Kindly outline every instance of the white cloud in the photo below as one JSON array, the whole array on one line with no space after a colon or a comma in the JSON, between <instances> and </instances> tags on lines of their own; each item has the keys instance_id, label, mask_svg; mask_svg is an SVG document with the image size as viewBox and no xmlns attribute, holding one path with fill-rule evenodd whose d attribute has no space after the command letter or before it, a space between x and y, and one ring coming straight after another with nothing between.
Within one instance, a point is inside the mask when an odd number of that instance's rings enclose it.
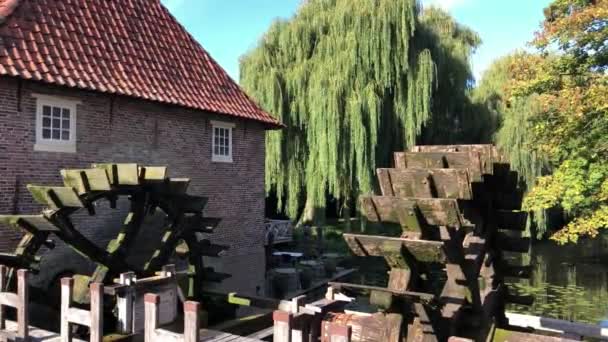
<instances>
[{"instance_id":1,"label":"white cloud","mask_svg":"<svg viewBox=\"0 0 608 342\"><path fill-rule=\"evenodd\" d=\"M427 6L431 5L440 7L447 11L449 11L457 7L464 5L469 1L467 0L423 0L422 3L426 6Z\"/></svg>"}]
</instances>

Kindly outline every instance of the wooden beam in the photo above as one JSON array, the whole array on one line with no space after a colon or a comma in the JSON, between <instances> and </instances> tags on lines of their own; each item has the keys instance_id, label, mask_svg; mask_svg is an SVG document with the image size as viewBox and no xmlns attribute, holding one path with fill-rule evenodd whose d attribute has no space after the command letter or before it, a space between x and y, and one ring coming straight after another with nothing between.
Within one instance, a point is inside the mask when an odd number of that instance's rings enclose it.
<instances>
[{"instance_id":1,"label":"wooden beam","mask_svg":"<svg viewBox=\"0 0 608 342\"><path fill-rule=\"evenodd\" d=\"M27 185L27 188L32 195L33 199L40 204L44 205L53 210L56 210L66 208L83 208L84 205L75 189L71 187L51 187L43 186Z\"/></svg>"},{"instance_id":2,"label":"wooden beam","mask_svg":"<svg viewBox=\"0 0 608 342\"><path fill-rule=\"evenodd\" d=\"M361 212L369 221L376 222L383 222L401 224L404 229L416 231L420 231L420 227L425 225L436 226L441 226L460 227L472 224L463 217L457 200L453 199L425 198L400 198L389 196L361 196Z\"/></svg>"},{"instance_id":3,"label":"wooden beam","mask_svg":"<svg viewBox=\"0 0 608 342\"><path fill-rule=\"evenodd\" d=\"M156 166L145 166L143 167L139 167L139 179L146 181L165 181L167 174L167 167L165 166L160 167Z\"/></svg>"},{"instance_id":4,"label":"wooden beam","mask_svg":"<svg viewBox=\"0 0 608 342\"><path fill-rule=\"evenodd\" d=\"M54 232L59 231L59 227L58 227L51 222L43 215L0 215L0 222L10 226L20 228L30 233L35 234L41 232Z\"/></svg>"},{"instance_id":5,"label":"wooden beam","mask_svg":"<svg viewBox=\"0 0 608 342\"><path fill-rule=\"evenodd\" d=\"M93 164L92 167L95 168L103 169L107 172L109 180L112 185L139 185L139 168L137 164L130 163L132 164Z\"/></svg>"},{"instance_id":6,"label":"wooden beam","mask_svg":"<svg viewBox=\"0 0 608 342\"><path fill-rule=\"evenodd\" d=\"M398 297L406 298L414 302L429 302L435 299L437 297L434 295L429 293L425 293L410 291L397 291L382 287L354 284L335 282L329 282L328 284L336 290L347 289L358 291L371 291L386 292Z\"/></svg>"},{"instance_id":7,"label":"wooden beam","mask_svg":"<svg viewBox=\"0 0 608 342\"><path fill-rule=\"evenodd\" d=\"M492 174L493 170L492 168L494 164L506 160L505 156L494 145L488 144L474 144L472 145L421 145L415 146L410 149L411 152L452 152L479 153L483 168L487 174Z\"/></svg>"},{"instance_id":8,"label":"wooden beam","mask_svg":"<svg viewBox=\"0 0 608 342\"><path fill-rule=\"evenodd\" d=\"M482 175L489 171L482 167L482 162L479 153L475 152L397 152L395 155L395 168L400 169L410 168L416 169L439 168L462 169L468 170L472 180L478 182L482 180Z\"/></svg>"},{"instance_id":9,"label":"wooden beam","mask_svg":"<svg viewBox=\"0 0 608 342\"><path fill-rule=\"evenodd\" d=\"M472 199L472 192L471 181L467 170L463 169L378 169L377 173L383 196L395 196L405 198L409 197L418 198L439 198L460 199L467 200Z\"/></svg>"},{"instance_id":10,"label":"wooden beam","mask_svg":"<svg viewBox=\"0 0 608 342\"><path fill-rule=\"evenodd\" d=\"M66 169L60 171L62 176L63 180L65 186L74 188L80 196L81 195L90 192L110 191L111 189L110 182L106 170L94 168L95 169Z\"/></svg>"},{"instance_id":11,"label":"wooden beam","mask_svg":"<svg viewBox=\"0 0 608 342\"><path fill-rule=\"evenodd\" d=\"M435 262L442 263L446 261L446 256L443 249L444 245L443 242L438 241L420 240L416 240L400 238L351 234L343 234L344 238L353 252L359 256L371 256L394 257L394 253L401 253L401 247L414 257L417 262ZM392 248L395 244L399 249Z\"/></svg>"}]
</instances>

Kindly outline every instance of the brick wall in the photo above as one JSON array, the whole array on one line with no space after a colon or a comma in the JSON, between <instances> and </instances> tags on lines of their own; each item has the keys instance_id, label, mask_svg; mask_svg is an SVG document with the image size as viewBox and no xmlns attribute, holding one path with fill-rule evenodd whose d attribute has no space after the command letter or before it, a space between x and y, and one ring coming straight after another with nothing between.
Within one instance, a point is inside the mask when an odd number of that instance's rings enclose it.
<instances>
[{"instance_id":1,"label":"brick wall","mask_svg":"<svg viewBox=\"0 0 608 342\"><path fill-rule=\"evenodd\" d=\"M264 129L259 123L193 110L123 97L115 97L112 104L112 95L76 90L23 81L21 87L20 112L18 108L18 80L4 77L0 79L0 213L37 213L41 208L33 203L25 185L30 184L61 184L59 170L63 168L84 168L94 162L132 162L149 165L168 165L170 177L191 177L190 194L209 196L209 203L204 211L206 215L224 219L212 238L214 242L231 245L231 249L224 259L212 262L220 270L234 275L227 283L233 290L251 292L262 282L264 274L263 237L264 193ZM77 108L77 154L34 151L36 99L31 96L36 93L69 97L81 101ZM126 201L122 201L118 210L110 210L106 204L101 204L96 217L91 218L84 213L77 218L77 227L103 247L121 226ZM62 271L89 272L93 266L68 248L61 245L45 254L42 266L47 269L46 276L37 280L47 282ZM236 123L233 133L233 163L211 163L211 119ZM19 233L0 226L0 251L10 251L19 239ZM141 241L151 240L146 246L161 238L151 228L142 233Z\"/></svg>"}]
</instances>

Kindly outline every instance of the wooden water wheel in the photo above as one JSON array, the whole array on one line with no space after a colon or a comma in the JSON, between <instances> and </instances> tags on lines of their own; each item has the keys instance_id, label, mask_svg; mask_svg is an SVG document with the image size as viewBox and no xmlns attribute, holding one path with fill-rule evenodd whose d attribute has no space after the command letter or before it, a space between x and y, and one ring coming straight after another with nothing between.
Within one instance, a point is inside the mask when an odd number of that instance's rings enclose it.
<instances>
[{"instance_id":1,"label":"wooden water wheel","mask_svg":"<svg viewBox=\"0 0 608 342\"><path fill-rule=\"evenodd\" d=\"M353 329L353 341L370 341L380 339L384 341L444 341L453 335L485 342L493 333L495 327L508 325L504 313L505 303L531 304L532 298L510 295L505 277L529 277L531 268L511 265L505 260L505 252L528 253L529 240L521 237L521 232L525 229L527 214L521 211L522 191L518 187L518 176L495 148L490 145L460 145L456 146L417 146L409 152L395 153L395 168L377 170L382 196L364 196L360 199L362 215L370 221L401 226L401 236L392 237L350 234L343 234L352 252L359 256L383 256L390 268L388 287L345 284L333 284L335 288L348 292L365 291L370 293L370 302L380 309L379 318L354 319L352 313L333 315L325 319L331 321L349 320ZM385 321L403 323L386 325Z\"/></svg>"},{"instance_id":2,"label":"wooden water wheel","mask_svg":"<svg viewBox=\"0 0 608 342\"><path fill-rule=\"evenodd\" d=\"M93 282L110 283L121 273L132 271L139 277L152 276L176 255L187 261L188 280L187 297L197 300L201 299L204 281L220 281L230 276L204 267L203 257L218 257L227 247L210 243L203 235L212 233L221 220L217 218L204 217L202 213L208 198L186 194L190 179L167 178L167 167L151 167L134 164L93 164L90 169L62 170L63 186L47 186L27 185L34 200L46 208L38 215L0 215L0 222L22 230L24 234L14 254L0 254L0 264L14 268L25 268L38 272L45 272L39 269L40 257L38 253L43 246L52 249L54 244L50 238L58 238L79 253L98 265L92 275L76 275L75 301L82 303L87 302L88 285ZM95 203L104 200L109 201L111 208L116 209L119 198L128 198L129 209L119 233L104 249L99 247L79 230L70 216L84 209L92 216L96 215ZM147 257L147 263L136 265L128 264L127 256L136 243L138 234L145 228L143 224L145 216L151 214L160 209L166 216L160 247Z\"/></svg>"}]
</instances>

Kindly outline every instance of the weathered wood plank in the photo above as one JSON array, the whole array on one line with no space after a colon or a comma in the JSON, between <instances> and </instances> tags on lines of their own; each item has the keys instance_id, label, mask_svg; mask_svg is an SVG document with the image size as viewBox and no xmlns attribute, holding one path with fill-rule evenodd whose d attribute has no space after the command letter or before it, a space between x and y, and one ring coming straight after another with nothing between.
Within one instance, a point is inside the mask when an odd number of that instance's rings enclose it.
<instances>
[{"instance_id":1,"label":"weathered wood plank","mask_svg":"<svg viewBox=\"0 0 608 342\"><path fill-rule=\"evenodd\" d=\"M95 169L66 169L60 171L63 179L64 185L67 187L73 187L79 195L89 192L102 191L110 191L111 189L109 178L105 169L93 168Z\"/></svg>"},{"instance_id":2,"label":"weathered wood plank","mask_svg":"<svg viewBox=\"0 0 608 342\"><path fill-rule=\"evenodd\" d=\"M392 258L397 252L393 246L397 246L400 254L402 248L410 254L419 262L435 262L442 263L446 261L446 257L443 248L443 242L437 241L417 240L398 238L375 236L360 235L354 234L343 234L344 238L353 252L359 256L380 256Z\"/></svg>"},{"instance_id":3,"label":"weathered wood plank","mask_svg":"<svg viewBox=\"0 0 608 342\"><path fill-rule=\"evenodd\" d=\"M139 185L139 168L137 164L105 164L93 164L92 167L106 170L109 180L112 185Z\"/></svg>"},{"instance_id":4,"label":"weathered wood plank","mask_svg":"<svg viewBox=\"0 0 608 342\"><path fill-rule=\"evenodd\" d=\"M139 168L139 178L148 181L165 181L167 174L167 166L144 166Z\"/></svg>"},{"instance_id":5,"label":"weathered wood plank","mask_svg":"<svg viewBox=\"0 0 608 342\"><path fill-rule=\"evenodd\" d=\"M411 152L463 152L470 153L472 152L479 153L483 164L483 168L486 174L492 174L493 172L492 168L493 164L506 160L506 157L494 145L486 144L475 144L471 145L421 145L415 146L410 149Z\"/></svg>"},{"instance_id":6,"label":"weathered wood plank","mask_svg":"<svg viewBox=\"0 0 608 342\"><path fill-rule=\"evenodd\" d=\"M383 222L400 224L404 230L408 230L417 232L421 232L421 223L419 220L419 212L415 201L393 197L383 196L378 196L366 197L364 196L360 198L362 215L368 220L372 222Z\"/></svg>"},{"instance_id":7,"label":"weathered wood plank","mask_svg":"<svg viewBox=\"0 0 608 342\"><path fill-rule=\"evenodd\" d=\"M322 335L321 342L373 342L377 341L390 342L398 342L402 341L401 336L403 334L402 325L402 318L400 315L379 313L371 314L350 312L346 313L330 313L326 315L322 323Z\"/></svg>"},{"instance_id":8,"label":"weathered wood plank","mask_svg":"<svg viewBox=\"0 0 608 342\"><path fill-rule=\"evenodd\" d=\"M434 169L438 168L463 169L468 170L472 181L481 181L481 175L487 172L482 167L482 162L479 153L475 152L395 152L395 168L400 169L404 169L408 168L412 169Z\"/></svg>"},{"instance_id":9,"label":"weathered wood plank","mask_svg":"<svg viewBox=\"0 0 608 342\"><path fill-rule=\"evenodd\" d=\"M53 210L68 208L83 208L84 205L75 189L71 187L53 187L43 186L27 185L27 188L35 201Z\"/></svg>"},{"instance_id":10,"label":"weathered wood plank","mask_svg":"<svg viewBox=\"0 0 608 342\"><path fill-rule=\"evenodd\" d=\"M410 291L398 291L387 288L366 285L345 283L335 282L328 282L329 285L336 290L347 289L355 290L372 291L387 292L399 297L407 298L415 302L430 302L436 298L435 294Z\"/></svg>"},{"instance_id":11,"label":"weathered wood plank","mask_svg":"<svg viewBox=\"0 0 608 342\"><path fill-rule=\"evenodd\" d=\"M472 194L471 181L467 170L461 169L378 169L377 173L383 196L389 196L423 198L439 198L462 199L467 200L472 199Z\"/></svg>"},{"instance_id":12,"label":"weathered wood plank","mask_svg":"<svg viewBox=\"0 0 608 342\"><path fill-rule=\"evenodd\" d=\"M23 229L34 234L40 232L40 231L49 232L59 231L59 228L50 222L47 218L42 215L0 215L0 222L10 226Z\"/></svg>"},{"instance_id":13,"label":"weathered wood plank","mask_svg":"<svg viewBox=\"0 0 608 342\"><path fill-rule=\"evenodd\" d=\"M421 223L433 226L444 226L459 227L470 224L462 217L457 200L451 199L419 198L409 199L387 196L370 196L372 197L361 196L361 210L363 215L371 222L379 222L396 223L408 228L407 230L420 231ZM421 216L425 222L419 222L419 216Z\"/></svg>"}]
</instances>

